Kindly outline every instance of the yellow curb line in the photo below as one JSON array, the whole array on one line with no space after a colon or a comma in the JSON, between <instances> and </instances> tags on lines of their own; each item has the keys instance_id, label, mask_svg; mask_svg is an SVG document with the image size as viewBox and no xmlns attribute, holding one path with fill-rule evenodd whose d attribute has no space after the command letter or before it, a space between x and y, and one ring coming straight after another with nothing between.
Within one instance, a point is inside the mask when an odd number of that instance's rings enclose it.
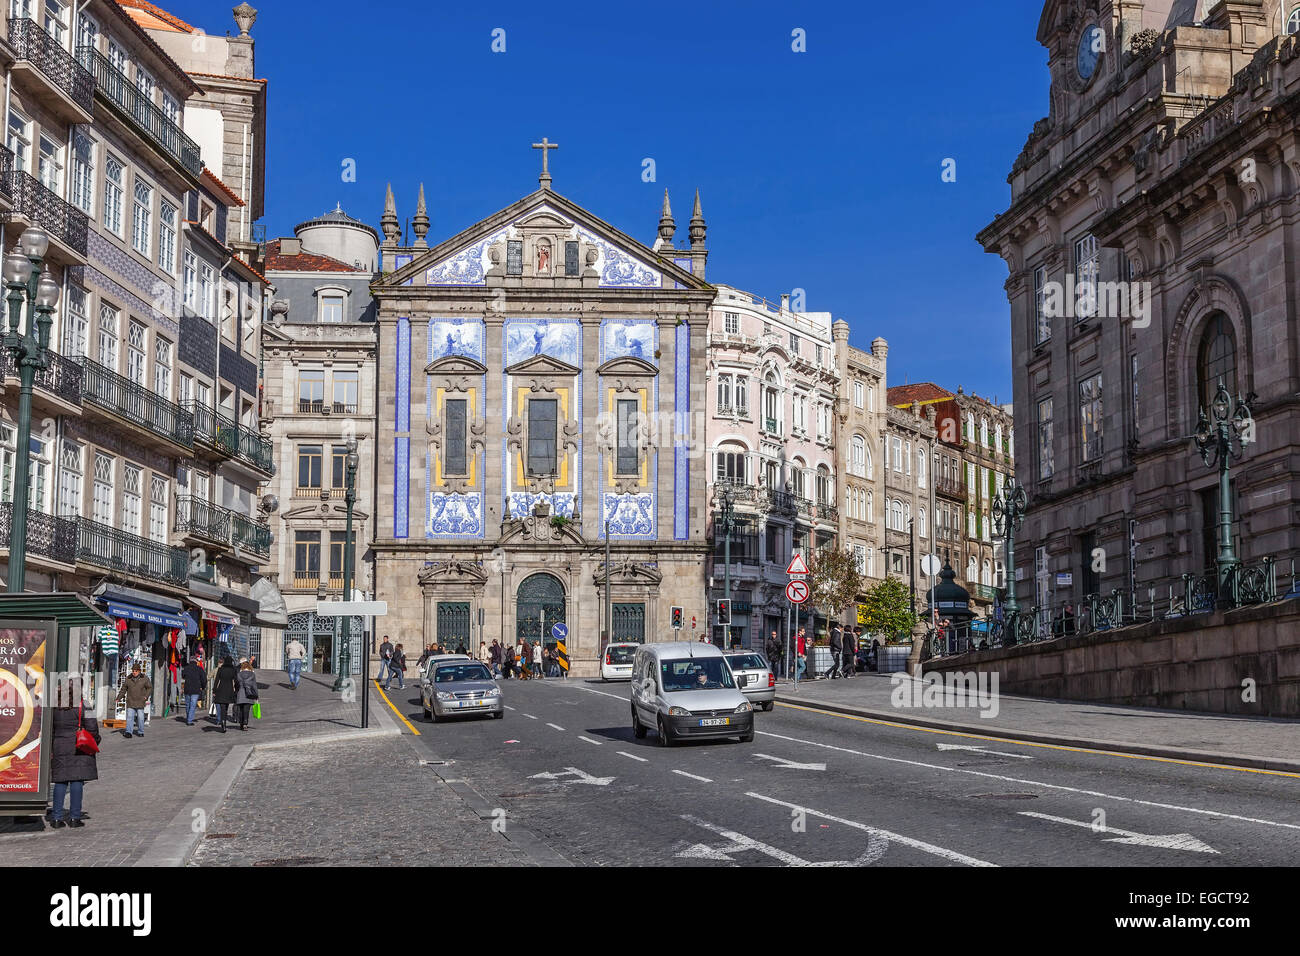
<instances>
[{"instance_id":1,"label":"yellow curb line","mask_svg":"<svg viewBox=\"0 0 1300 956\"><path fill-rule=\"evenodd\" d=\"M421 732L411 724L407 719L397 708L387 696L376 680L372 680L375 689L392 710L394 714L399 718L414 735L419 736Z\"/></svg>"},{"instance_id":2,"label":"yellow curb line","mask_svg":"<svg viewBox=\"0 0 1300 956\"><path fill-rule=\"evenodd\" d=\"M1300 773L1213 763L1156 756L1020 740L1016 738L989 736L917 725L824 710L816 708L777 701L778 705L792 709L908 730L934 733L1000 743L1008 743L1038 748L1162 762L1190 766L1258 773L1300 779Z\"/></svg>"}]
</instances>

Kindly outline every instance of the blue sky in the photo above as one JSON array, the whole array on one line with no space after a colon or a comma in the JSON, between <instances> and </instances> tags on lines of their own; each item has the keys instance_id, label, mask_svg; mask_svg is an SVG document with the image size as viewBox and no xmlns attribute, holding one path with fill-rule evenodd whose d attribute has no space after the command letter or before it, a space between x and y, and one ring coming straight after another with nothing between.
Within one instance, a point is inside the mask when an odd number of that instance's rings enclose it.
<instances>
[{"instance_id":1,"label":"blue sky","mask_svg":"<svg viewBox=\"0 0 1300 956\"><path fill-rule=\"evenodd\" d=\"M311 4L263 2L255 26L258 75L268 78L267 235L288 235L295 223L341 204L347 212L377 226L387 182L392 181L402 219L413 215L418 182L426 184L433 242L451 235L536 189L540 162L530 144L546 136L561 147L551 153L553 188L646 244L653 240L664 188L670 189L680 240L685 238L694 189L699 187L709 230L708 277L773 299L801 287L808 309L832 312L852 323L852 343L864 348L879 334L890 340L890 384L931 380L1009 402L1011 393L1006 267L976 244L973 235L1010 201L1006 176L1034 121L1047 114L1046 52L1034 39L1042 0L1003 0L980 4L786 3L591 4L498 2L494 5L316 0ZM232 28L228 4L179 0L162 6L212 34ZM807 52L792 52L793 30L805 30ZM956 160L956 183L941 181L942 163ZM490 50L495 28L505 29L505 53ZM356 160L356 182L342 181L342 163ZM646 157L655 161L656 182L641 179Z\"/></svg>"}]
</instances>

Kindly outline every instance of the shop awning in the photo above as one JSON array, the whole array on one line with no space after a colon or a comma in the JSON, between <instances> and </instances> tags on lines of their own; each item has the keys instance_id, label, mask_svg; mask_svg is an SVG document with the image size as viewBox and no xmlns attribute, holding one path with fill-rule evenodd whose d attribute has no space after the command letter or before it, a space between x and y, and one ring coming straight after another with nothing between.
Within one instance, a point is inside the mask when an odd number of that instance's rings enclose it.
<instances>
[{"instance_id":1,"label":"shop awning","mask_svg":"<svg viewBox=\"0 0 1300 956\"><path fill-rule=\"evenodd\" d=\"M143 606L117 601L108 601L107 606L107 612L113 617L137 620L168 627L186 629L186 619L181 615Z\"/></svg>"},{"instance_id":2,"label":"shop awning","mask_svg":"<svg viewBox=\"0 0 1300 956\"><path fill-rule=\"evenodd\" d=\"M238 615L214 602L192 596L185 599L200 611L202 620L211 620L221 624L233 626L239 623Z\"/></svg>"},{"instance_id":3,"label":"shop awning","mask_svg":"<svg viewBox=\"0 0 1300 956\"><path fill-rule=\"evenodd\" d=\"M40 593L25 592L0 595L0 618L42 620L56 617L62 627L93 627L113 623L106 617L82 595L64 592Z\"/></svg>"}]
</instances>

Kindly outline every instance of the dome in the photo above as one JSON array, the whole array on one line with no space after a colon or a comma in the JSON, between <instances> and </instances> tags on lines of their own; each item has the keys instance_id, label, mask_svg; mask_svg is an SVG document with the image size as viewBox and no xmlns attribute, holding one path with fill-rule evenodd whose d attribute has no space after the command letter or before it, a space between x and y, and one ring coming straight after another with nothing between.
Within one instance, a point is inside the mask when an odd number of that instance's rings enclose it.
<instances>
[{"instance_id":1,"label":"dome","mask_svg":"<svg viewBox=\"0 0 1300 956\"><path fill-rule=\"evenodd\" d=\"M955 582L955 572L946 561L939 575L941 583L934 587L934 605L940 619L949 618L955 623L965 623L974 616L969 604L970 599L968 591Z\"/></svg>"},{"instance_id":2,"label":"dome","mask_svg":"<svg viewBox=\"0 0 1300 956\"><path fill-rule=\"evenodd\" d=\"M368 224L348 215L341 210L341 204L336 204L336 209L309 220L299 223L294 230L296 235L300 230L322 225L335 226L348 226L364 230L373 236L378 244L380 237L378 231Z\"/></svg>"},{"instance_id":3,"label":"dome","mask_svg":"<svg viewBox=\"0 0 1300 956\"><path fill-rule=\"evenodd\" d=\"M380 241L379 233L371 226L343 212L340 205L336 205L336 209L296 225L293 233L300 239L305 250L312 253L329 257L359 268L374 271L377 267L377 254Z\"/></svg>"}]
</instances>

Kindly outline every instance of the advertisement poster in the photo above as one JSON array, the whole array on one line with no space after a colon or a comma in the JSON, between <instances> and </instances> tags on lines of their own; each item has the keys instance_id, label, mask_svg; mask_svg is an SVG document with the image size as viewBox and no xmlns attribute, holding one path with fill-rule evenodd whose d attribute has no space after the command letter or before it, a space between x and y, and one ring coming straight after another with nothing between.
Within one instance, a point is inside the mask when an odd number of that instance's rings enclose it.
<instances>
[{"instance_id":1,"label":"advertisement poster","mask_svg":"<svg viewBox=\"0 0 1300 956\"><path fill-rule=\"evenodd\" d=\"M39 626L0 627L0 800L39 796L42 788L42 765L48 758L41 745L46 675L47 629Z\"/></svg>"}]
</instances>

